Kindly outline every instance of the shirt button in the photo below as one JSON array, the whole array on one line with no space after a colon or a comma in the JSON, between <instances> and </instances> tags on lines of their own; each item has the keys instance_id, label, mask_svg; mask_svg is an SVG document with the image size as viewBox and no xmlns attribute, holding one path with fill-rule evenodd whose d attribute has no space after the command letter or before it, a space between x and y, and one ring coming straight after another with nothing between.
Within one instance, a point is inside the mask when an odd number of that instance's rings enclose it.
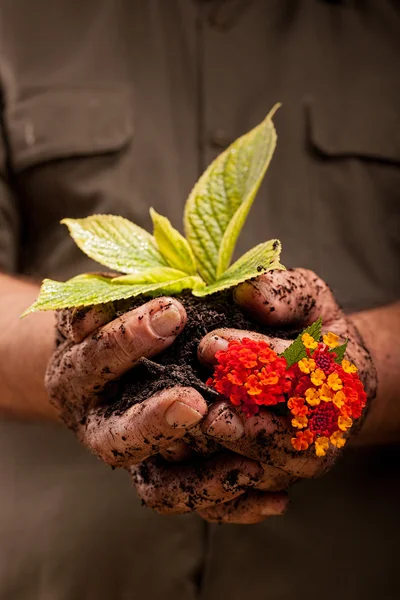
<instances>
[{"instance_id":1,"label":"shirt button","mask_svg":"<svg viewBox=\"0 0 400 600\"><path fill-rule=\"evenodd\" d=\"M217 150L224 150L234 141L228 134L225 130L221 128L217 128L210 134L209 139L209 143L211 147Z\"/></svg>"}]
</instances>

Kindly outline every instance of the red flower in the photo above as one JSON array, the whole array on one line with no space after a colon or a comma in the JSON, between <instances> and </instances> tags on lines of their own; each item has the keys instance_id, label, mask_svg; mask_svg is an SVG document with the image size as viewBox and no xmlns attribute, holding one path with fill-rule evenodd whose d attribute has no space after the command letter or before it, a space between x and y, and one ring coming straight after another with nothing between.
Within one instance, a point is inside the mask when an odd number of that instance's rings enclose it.
<instances>
[{"instance_id":1,"label":"red flower","mask_svg":"<svg viewBox=\"0 0 400 600\"><path fill-rule=\"evenodd\" d=\"M334 361L338 357L323 343L316 344L312 337L305 335L307 357L287 369L286 358L280 357L263 341L255 341L245 338L241 341L233 341L229 343L227 350L216 353L217 364L213 376L206 382L249 416L257 414L260 406L273 406L279 403L287 402L287 407L290 414L292 427L298 430L292 440L293 447L299 451L308 449L313 443L315 452L318 457L324 456L330 447L342 448L346 442L346 433L351 427L354 420L360 417L367 401L367 397L354 365L344 359L340 365ZM333 334L326 334L326 339L337 345L338 341Z\"/></svg>"},{"instance_id":2,"label":"red flower","mask_svg":"<svg viewBox=\"0 0 400 600\"><path fill-rule=\"evenodd\" d=\"M241 405L246 414L257 414L259 405L272 406L286 401L285 394L289 392L292 386L293 373L286 370L287 364L285 359L280 357L263 341L256 341L245 338L240 342L235 340L230 342L226 351L220 351L216 353L217 365L213 376L208 380L207 384L226 397L235 405Z\"/></svg>"},{"instance_id":3,"label":"red flower","mask_svg":"<svg viewBox=\"0 0 400 600\"><path fill-rule=\"evenodd\" d=\"M308 417L308 428L313 434L323 436L330 437L331 434L338 430L338 419L340 415L339 409L331 402L322 402L313 409Z\"/></svg>"}]
</instances>

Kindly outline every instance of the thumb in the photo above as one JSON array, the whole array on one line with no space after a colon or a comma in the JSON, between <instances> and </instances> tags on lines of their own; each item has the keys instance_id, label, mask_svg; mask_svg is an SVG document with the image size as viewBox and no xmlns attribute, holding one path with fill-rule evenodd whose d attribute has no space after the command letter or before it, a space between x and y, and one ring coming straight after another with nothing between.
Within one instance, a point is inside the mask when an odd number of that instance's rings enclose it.
<instances>
[{"instance_id":1,"label":"thumb","mask_svg":"<svg viewBox=\"0 0 400 600\"><path fill-rule=\"evenodd\" d=\"M249 281L239 285L235 291L235 300L241 307L258 321L273 326L305 326L322 317L325 326L341 317L341 311L328 285L312 271L304 269L294 269L285 271L277 270L265 274L253 281Z\"/></svg>"}]
</instances>

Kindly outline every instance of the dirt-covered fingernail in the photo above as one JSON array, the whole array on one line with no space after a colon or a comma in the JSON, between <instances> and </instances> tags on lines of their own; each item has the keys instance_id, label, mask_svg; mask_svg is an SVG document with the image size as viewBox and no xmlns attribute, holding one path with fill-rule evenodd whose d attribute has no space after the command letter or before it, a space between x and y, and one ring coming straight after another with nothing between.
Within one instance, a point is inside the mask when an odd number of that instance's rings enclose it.
<instances>
[{"instance_id":1,"label":"dirt-covered fingernail","mask_svg":"<svg viewBox=\"0 0 400 600\"><path fill-rule=\"evenodd\" d=\"M183 317L181 312L178 307L173 304L169 304L162 307L156 312L151 315L150 322L151 327L157 336L165 337L176 336L181 331L183 324Z\"/></svg>"},{"instance_id":2,"label":"dirt-covered fingernail","mask_svg":"<svg viewBox=\"0 0 400 600\"><path fill-rule=\"evenodd\" d=\"M227 350L229 343L226 339L218 335L211 333L206 336L201 342L199 346L198 353L198 357L201 362L211 365L216 363L215 354L219 351L223 351Z\"/></svg>"},{"instance_id":3,"label":"dirt-covered fingernail","mask_svg":"<svg viewBox=\"0 0 400 600\"><path fill-rule=\"evenodd\" d=\"M175 401L167 410L164 416L165 420L171 427L178 428L183 428L192 426L199 422L203 417L203 415L195 409L180 401Z\"/></svg>"}]
</instances>

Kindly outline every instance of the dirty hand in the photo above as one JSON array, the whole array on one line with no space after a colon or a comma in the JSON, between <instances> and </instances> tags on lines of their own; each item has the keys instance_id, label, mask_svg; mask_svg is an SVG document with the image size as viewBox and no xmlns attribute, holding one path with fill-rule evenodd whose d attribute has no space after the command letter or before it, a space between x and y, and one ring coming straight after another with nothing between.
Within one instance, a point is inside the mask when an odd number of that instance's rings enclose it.
<instances>
[{"instance_id":1,"label":"dirty hand","mask_svg":"<svg viewBox=\"0 0 400 600\"><path fill-rule=\"evenodd\" d=\"M164 515L182 514L197 511L205 519L212 522L218 522L252 524L260 522L269 517L283 515L288 505L288 494L278 491L286 489L288 482L286 473L231 452L224 452L212 456L206 460L202 457L182 463L170 463L159 456L148 459L140 464L127 468L132 475L138 493L145 505Z\"/></svg>"},{"instance_id":2,"label":"dirty hand","mask_svg":"<svg viewBox=\"0 0 400 600\"><path fill-rule=\"evenodd\" d=\"M107 384L115 380L132 368L141 357L152 357L170 346L186 324L186 314L182 305L174 298L157 298L117 318L108 304L88 309L61 311L57 316L59 333L61 340L48 365L45 382L47 390L63 421L74 431L81 442L105 462L113 466L125 466L135 464L169 446L178 440L207 414L207 403L196 390L188 387L175 387L159 392L142 403L134 405L121 415L106 416L105 408L99 404L99 395Z\"/></svg>"},{"instance_id":3,"label":"dirty hand","mask_svg":"<svg viewBox=\"0 0 400 600\"><path fill-rule=\"evenodd\" d=\"M273 271L260 277L256 280L242 284L236 289L235 298L237 303L256 320L271 327L302 329L322 316L324 332L330 331L349 341L347 351L350 360L358 366L359 374L369 398L373 398L376 391L376 374L371 358L350 318L343 313L326 283L310 270L296 269L289 271ZM331 448L323 458L318 458L311 449L300 454L292 448L293 431L288 418L273 415L266 408L262 408L258 415L247 418L225 401L220 401L212 407L202 425L202 429L206 435L216 440L226 448L252 459L275 467L291 476L303 478L317 477L331 467L338 454L338 448ZM215 361L215 352L226 349L230 340L243 338L264 339L279 354L292 342L276 337L270 337L250 332L230 329L221 329L208 334L202 341L199 348L199 360L211 367Z\"/></svg>"}]
</instances>

